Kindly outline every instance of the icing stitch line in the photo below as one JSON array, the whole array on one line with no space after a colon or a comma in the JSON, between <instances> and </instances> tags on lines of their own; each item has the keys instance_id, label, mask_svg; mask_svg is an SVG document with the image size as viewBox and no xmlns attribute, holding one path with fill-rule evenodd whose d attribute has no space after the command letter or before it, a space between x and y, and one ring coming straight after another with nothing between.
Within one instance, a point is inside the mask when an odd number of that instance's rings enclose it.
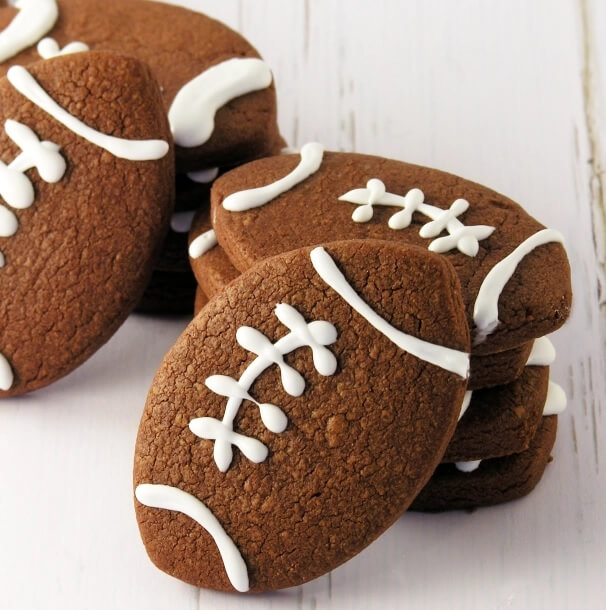
<instances>
[{"instance_id":1,"label":"icing stitch line","mask_svg":"<svg viewBox=\"0 0 606 610\"><path fill-rule=\"evenodd\" d=\"M498 314L498 302L503 289L514 273L521 261L537 247L551 243L564 243L563 236L557 231L550 229L544 229L532 235L523 242L512 252L493 267L486 276L480 288L474 305L473 318L476 328L475 344L482 343L497 327L499 323Z\"/></svg>"},{"instance_id":2,"label":"icing stitch line","mask_svg":"<svg viewBox=\"0 0 606 610\"><path fill-rule=\"evenodd\" d=\"M89 51L90 47L85 43L78 41L71 42L61 49L56 40L52 38L45 38L39 42L37 46L37 53L44 59L50 59L59 56Z\"/></svg>"},{"instance_id":3,"label":"icing stitch line","mask_svg":"<svg viewBox=\"0 0 606 610\"><path fill-rule=\"evenodd\" d=\"M218 243L215 232L213 229L201 234L192 241L189 247L189 256L193 259L197 259L218 245Z\"/></svg>"},{"instance_id":4,"label":"icing stitch line","mask_svg":"<svg viewBox=\"0 0 606 610\"><path fill-rule=\"evenodd\" d=\"M0 34L0 62L4 62L37 42L54 27L59 15L59 11L56 0L18 0L13 6L20 11Z\"/></svg>"},{"instance_id":5,"label":"icing stitch line","mask_svg":"<svg viewBox=\"0 0 606 610\"><path fill-rule=\"evenodd\" d=\"M14 380L14 375L11 367L6 357L0 352L0 390L4 391L8 391L12 387Z\"/></svg>"},{"instance_id":6,"label":"icing stitch line","mask_svg":"<svg viewBox=\"0 0 606 610\"><path fill-rule=\"evenodd\" d=\"M215 393L228 398L222 420L209 417L196 418L190 421L189 428L197 437L215 441L213 456L219 470L224 473L229 469L233 456L232 446L236 446L253 463L262 463L268 457L268 448L258 440L234 431L234 421L242 404L246 400L257 406L263 423L267 429L276 434L284 433L289 421L280 407L269 403L260 403L248 393L255 381L266 369L275 364L280 368L282 386L289 395L296 397L301 396L305 389L305 381L301 375L284 361L284 356L302 347L310 347L315 369L323 376L332 376L337 368L336 356L326 347L337 340L337 329L327 321L314 321L307 323L304 317L292 306L283 303L276 306L275 316L291 331L274 344L258 330L250 327L240 327L235 335L239 345L258 356L247 367L238 380L222 375L213 375L205 380L205 385Z\"/></svg>"},{"instance_id":7,"label":"icing stitch line","mask_svg":"<svg viewBox=\"0 0 606 610\"><path fill-rule=\"evenodd\" d=\"M318 171L322 163L324 151L323 146L318 143L307 143L302 147L300 155L300 162L290 174L271 184L261 187L242 191L234 193L225 198L222 205L226 210L234 212L242 212L265 205L285 192L290 190L313 174Z\"/></svg>"},{"instance_id":8,"label":"icing stitch line","mask_svg":"<svg viewBox=\"0 0 606 610\"><path fill-rule=\"evenodd\" d=\"M111 153L117 157L132 161L157 160L164 157L169 151L169 144L162 140L130 140L107 135L93 129L72 115L59 105L38 83L23 66L12 66L7 73L7 77L12 86L27 99L57 120L60 123L81 137Z\"/></svg>"},{"instance_id":9,"label":"icing stitch line","mask_svg":"<svg viewBox=\"0 0 606 610\"><path fill-rule=\"evenodd\" d=\"M419 212L432 220L422 226L419 233L422 238L434 238L427 249L437 253L444 253L456 248L465 255L475 257L479 250L479 240L487 239L494 231L496 227L485 225L466 226L457 218L469 209L469 202L464 199L456 199L448 209L442 209L425 203L425 194L418 188L409 190L405 197L387 192L385 185L381 180L372 179L367 182L366 188L352 190L341 196L339 200L358 205L351 216L355 223L367 223L373 218L373 205L403 208L389 219L388 226L394 230L401 230L410 226L414 212ZM447 231L449 236L437 237L443 231Z\"/></svg>"},{"instance_id":10,"label":"icing stitch line","mask_svg":"<svg viewBox=\"0 0 606 610\"><path fill-rule=\"evenodd\" d=\"M315 269L322 279L350 305L354 310L368 321L373 327L384 335L401 349L425 361L458 375L464 379L468 379L470 363L470 357L467 353L430 343L404 333L394 327L381 317L357 294L337 267L333 259L322 246L311 250L310 258Z\"/></svg>"},{"instance_id":11,"label":"icing stitch line","mask_svg":"<svg viewBox=\"0 0 606 610\"><path fill-rule=\"evenodd\" d=\"M210 509L202 502L190 494L175 487L164 485L142 484L137 486L135 496L140 503L151 508L170 510L183 513L195 521L211 535L220 553L228 577L233 587L240 592L247 592L249 588L249 579L247 567L238 548Z\"/></svg>"},{"instance_id":12,"label":"icing stitch line","mask_svg":"<svg viewBox=\"0 0 606 610\"><path fill-rule=\"evenodd\" d=\"M182 147L191 148L203 145L209 140L215 130L215 115L218 110L233 99L269 87L273 79L271 71L265 62L257 58L232 58L209 68L183 86L176 96L169 110L168 116L176 144Z\"/></svg>"}]
</instances>

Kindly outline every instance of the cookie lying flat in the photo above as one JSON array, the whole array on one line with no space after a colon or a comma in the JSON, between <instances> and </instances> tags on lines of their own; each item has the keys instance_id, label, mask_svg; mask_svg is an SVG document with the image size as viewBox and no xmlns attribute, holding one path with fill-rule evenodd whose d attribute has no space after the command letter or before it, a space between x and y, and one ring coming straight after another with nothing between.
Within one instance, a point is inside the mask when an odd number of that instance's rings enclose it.
<instances>
[{"instance_id":1,"label":"cookie lying flat","mask_svg":"<svg viewBox=\"0 0 606 610\"><path fill-rule=\"evenodd\" d=\"M136 0L103 0L102 7L98 0L19 0L18 7L0 7L0 58L4 71L12 64L26 65L43 57L86 49L116 51L136 57L148 65L160 85L178 150L178 164L182 172L215 165L230 165L266 155L274 149L279 137L276 121L276 101L271 72L253 47L239 35L222 24L201 14L161 3Z\"/></svg>"},{"instance_id":2,"label":"cookie lying flat","mask_svg":"<svg viewBox=\"0 0 606 610\"><path fill-rule=\"evenodd\" d=\"M42 62L26 68L15 67L0 82L0 148L2 177L0 181L0 354L0 396L14 395L41 388L73 370L109 339L139 301L151 272L153 260L165 234L173 204L174 163L168 127L159 92L149 70L137 60L109 53L84 53Z\"/></svg>"},{"instance_id":3,"label":"cookie lying flat","mask_svg":"<svg viewBox=\"0 0 606 610\"><path fill-rule=\"evenodd\" d=\"M401 514L431 475L453 432L465 392L468 363L469 336L457 279L452 268L442 258L417 248L369 240L328 244L325 248L303 249L270 259L237 279L199 313L166 356L154 380L142 418L136 446L134 476L138 524L149 555L159 568L191 584L220 590L261 591L298 585L333 569L363 549Z\"/></svg>"},{"instance_id":4,"label":"cookie lying flat","mask_svg":"<svg viewBox=\"0 0 606 610\"><path fill-rule=\"evenodd\" d=\"M571 296L569 264L558 232L546 229L512 201L484 187L458 177L432 169L372 156L324 152L320 145L311 143L303 147L300 155L279 156L257 161L229 172L214 183L211 196L213 226L219 242L235 267L242 272L268 256L296 248L332 240L373 238L413 244L439 253L456 268L462 285L469 325L473 332L473 355L489 354L514 348L559 328L569 315Z\"/></svg>"},{"instance_id":5,"label":"cookie lying flat","mask_svg":"<svg viewBox=\"0 0 606 610\"><path fill-rule=\"evenodd\" d=\"M468 389L473 390L487 388L504 385L512 382L522 374L526 365L531 352L534 341L529 341L515 348L491 354L476 356L472 355L471 360L471 375Z\"/></svg>"},{"instance_id":6,"label":"cookie lying flat","mask_svg":"<svg viewBox=\"0 0 606 610\"><path fill-rule=\"evenodd\" d=\"M474 461L520 453L528 448L535 435L543 414L549 383L549 366L528 366L517 380L510 384L473 392L468 408L458 424L454 435L443 458L442 462Z\"/></svg>"},{"instance_id":7,"label":"cookie lying flat","mask_svg":"<svg viewBox=\"0 0 606 610\"><path fill-rule=\"evenodd\" d=\"M544 417L529 449L516 455L484 461L473 472L463 472L457 469L454 464L441 464L431 479L409 508L416 511L438 511L462 509L498 504L520 498L530 493L536 486L540 480L550 459L550 455L555 442L557 427L557 416Z\"/></svg>"},{"instance_id":8,"label":"cookie lying flat","mask_svg":"<svg viewBox=\"0 0 606 610\"><path fill-rule=\"evenodd\" d=\"M215 233L212 229L210 218L210 209L203 206L196 212L189 235L189 263L199 285L206 296L210 298L223 291L226 286L241 274L231 263L222 248L218 245Z\"/></svg>"}]
</instances>

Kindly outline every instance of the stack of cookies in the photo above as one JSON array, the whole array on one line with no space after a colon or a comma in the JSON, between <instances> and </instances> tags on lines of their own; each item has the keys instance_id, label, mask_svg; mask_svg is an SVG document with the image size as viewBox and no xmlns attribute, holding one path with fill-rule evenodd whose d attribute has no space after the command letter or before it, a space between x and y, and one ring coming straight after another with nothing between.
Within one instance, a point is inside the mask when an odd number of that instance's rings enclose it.
<instances>
[{"instance_id":1,"label":"stack of cookies","mask_svg":"<svg viewBox=\"0 0 606 610\"><path fill-rule=\"evenodd\" d=\"M261 159L228 172L213 183L210 208L203 205L194 218L190 238L190 260L198 283L197 316L164 360L151 389L139 431L135 460L136 508L142 535L151 559L164 570L188 582L209 588L260 591L298 585L335 567L365 547L406 509L429 511L475 507L512 500L530 492L542 477L555 440L557 416L566 406L565 394L548 376L556 353L547 335L565 323L571 305L570 270L560 234L541 225L514 202L486 188L450 174L397 161L364 155L325 152L321 144L309 143L298 153ZM208 533L194 537L192 519ZM226 571L215 569L221 555Z\"/></svg>"},{"instance_id":2,"label":"stack of cookies","mask_svg":"<svg viewBox=\"0 0 606 610\"><path fill-rule=\"evenodd\" d=\"M195 293L197 315L160 364L143 413L135 451L134 483L139 527L149 555L161 569L189 583L220 590L263 591L298 585L337 567L371 543L407 509L435 511L492 504L524 496L537 484L548 462L565 396L548 375L556 354L547 336L565 323L571 304L570 272L560 233L544 227L505 196L453 175L384 158L327 152L317 142L285 155L276 124L276 97L270 70L247 41L214 20L182 9L140 0L83 0L23 0L0 9L0 112L2 116L0 188L0 396L14 396L51 384L94 354L136 307L145 312L191 312Z\"/></svg>"}]
</instances>

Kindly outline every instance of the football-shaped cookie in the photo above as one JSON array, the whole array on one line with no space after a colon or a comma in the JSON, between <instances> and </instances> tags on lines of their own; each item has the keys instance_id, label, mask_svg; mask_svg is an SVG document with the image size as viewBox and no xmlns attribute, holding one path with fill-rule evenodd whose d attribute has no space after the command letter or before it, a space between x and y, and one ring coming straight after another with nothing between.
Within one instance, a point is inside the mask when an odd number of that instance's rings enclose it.
<instances>
[{"instance_id":1,"label":"football-shaped cookie","mask_svg":"<svg viewBox=\"0 0 606 610\"><path fill-rule=\"evenodd\" d=\"M164 236L173 206L174 162L168 126L157 86L149 70L140 61L111 53L81 53L38 63L26 68L15 66L0 83L0 197L0 396L16 395L45 386L76 368L110 337L138 302L151 272L153 261Z\"/></svg>"},{"instance_id":2,"label":"football-shaped cookie","mask_svg":"<svg viewBox=\"0 0 606 610\"><path fill-rule=\"evenodd\" d=\"M213 184L211 219L218 241L235 267L242 272L265 258L284 251L334 240L373 238L411 244L439 253L455 267L461 283L475 354L489 354L510 349L560 328L569 314L571 295L569 266L560 233L545 228L511 200L477 184L437 170L372 156L325 152L319 144L311 143L303 147L300 154L273 157L242 166L222 176Z\"/></svg>"},{"instance_id":3,"label":"football-shaped cookie","mask_svg":"<svg viewBox=\"0 0 606 610\"><path fill-rule=\"evenodd\" d=\"M219 22L183 8L141 0L46 0L21 0L13 6L0 7L0 71L14 64L26 65L41 58L88 49L115 51L136 57L147 64L161 87L165 109L168 113L177 148L178 165L182 171L218 165L231 165L272 153L280 139L276 122L276 100L271 71L252 46L239 35Z\"/></svg>"},{"instance_id":4,"label":"football-shaped cookie","mask_svg":"<svg viewBox=\"0 0 606 610\"><path fill-rule=\"evenodd\" d=\"M469 337L458 281L452 267L442 258L418 248L369 240L344 242L290 252L265 261L241 276L202 310L166 356L151 387L138 434L134 471L137 519L146 549L157 567L191 584L220 590L261 591L295 586L330 571L357 553L384 531L407 507L436 467L454 430L464 397L469 361Z\"/></svg>"}]
</instances>

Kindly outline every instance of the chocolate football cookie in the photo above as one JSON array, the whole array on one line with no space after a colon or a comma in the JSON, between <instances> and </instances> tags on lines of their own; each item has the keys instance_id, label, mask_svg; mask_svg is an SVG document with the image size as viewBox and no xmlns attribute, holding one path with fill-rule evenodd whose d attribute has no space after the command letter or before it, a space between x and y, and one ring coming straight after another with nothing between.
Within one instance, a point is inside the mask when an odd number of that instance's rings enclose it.
<instances>
[{"instance_id":1,"label":"chocolate football cookie","mask_svg":"<svg viewBox=\"0 0 606 610\"><path fill-rule=\"evenodd\" d=\"M409 508L416 511L437 511L465 509L498 504L518 499L530 493L539 482L548 464L555 441L557 428L557 416L544 417L529 448L524 452L509 456L487 460L472 466L468 472L463 471L463 465L447 464L440 465L430 480Z\"/></svg>"},{"instance_id":2,"label":"chocolate football cookie","mask_svg":"<svg viewBox=\"0 0 606 610\"><path fill-rule=\"evenodd\" d=\"M529 366L517 380L506 385L470 392L470 404L459 422L455 433L443 458L443 462L473 461L505 456L526 450L535 435L542 416L547 396L549 380L549 366Z\"/></svg>"},{"instance_id":3,"label":"chocolate football cookie","mask_svg":"<svg viewBox=\"0 0 606 610\"><path fill-rule=\"evenodd\" d=\"M304 145L300 154L274 157L253 162L223 175L214 183L211 196L212 222L218 241L234 267L243 272L259 261L283 251L333 240L372 238L416 245L440 254L456 268L461 283L475 355L491 354L515 348L560 327L569 315L571 296L569 265L559 232L545 228L511 200L480 185L437 170L367 155L325 152L318 143Z\"/></svg>"},{"instance_id":4,"label":"chocolate football cookie","mask_svg":"<svg viewBox=\"0 0 606 610\"><path fill-rule=\"evenodd\" d=\"M159 91L150 71L139 61L111 53L81 53L38 63L26 68L15 66L0 81L0 122L4 127L0 136L0 316L0 396L12 396L43 387L73 370L108 340L140 300L167 227L173 204L174 163L169 130Z\"/></svg>"},{"instance_id":5,"label":"chocolate football cookie","mask_svg":"<svg viewBox=\"0 0 606 610\"><path fill-rule=\"evenodd\" d=\"M221 590L264 591L298 585L337 567L375 539L404 511L436 467L453 432L464 396L469 364L469 336L458 280L452 267L443 258L411 246L368 240L343 242L299 250L268 259L235 280L200 312L164 359L151 387L138 434L134 470L136 509L141 535L152 561L162 570L194 585Z\"/></svg>"},{"instance_id":6,"label":"chocolate football cookie","mask_svg":"<svg viewBox=\"0 0 606 610\"><path fill-rule=\"evenodd\" d=\"M239 35L224 25L199 13L161 3L137 0L71 0L21 0L13 6L0 7L0 70L5 71L13 64L27 65L40 59L85 50L111 50L136 57L148 65L160 86L177 148L178 165L181 171L235 164L270 154L279 140L276 118L276 98L271 71L252 46Z\"/></svg>"}]
</instances>

